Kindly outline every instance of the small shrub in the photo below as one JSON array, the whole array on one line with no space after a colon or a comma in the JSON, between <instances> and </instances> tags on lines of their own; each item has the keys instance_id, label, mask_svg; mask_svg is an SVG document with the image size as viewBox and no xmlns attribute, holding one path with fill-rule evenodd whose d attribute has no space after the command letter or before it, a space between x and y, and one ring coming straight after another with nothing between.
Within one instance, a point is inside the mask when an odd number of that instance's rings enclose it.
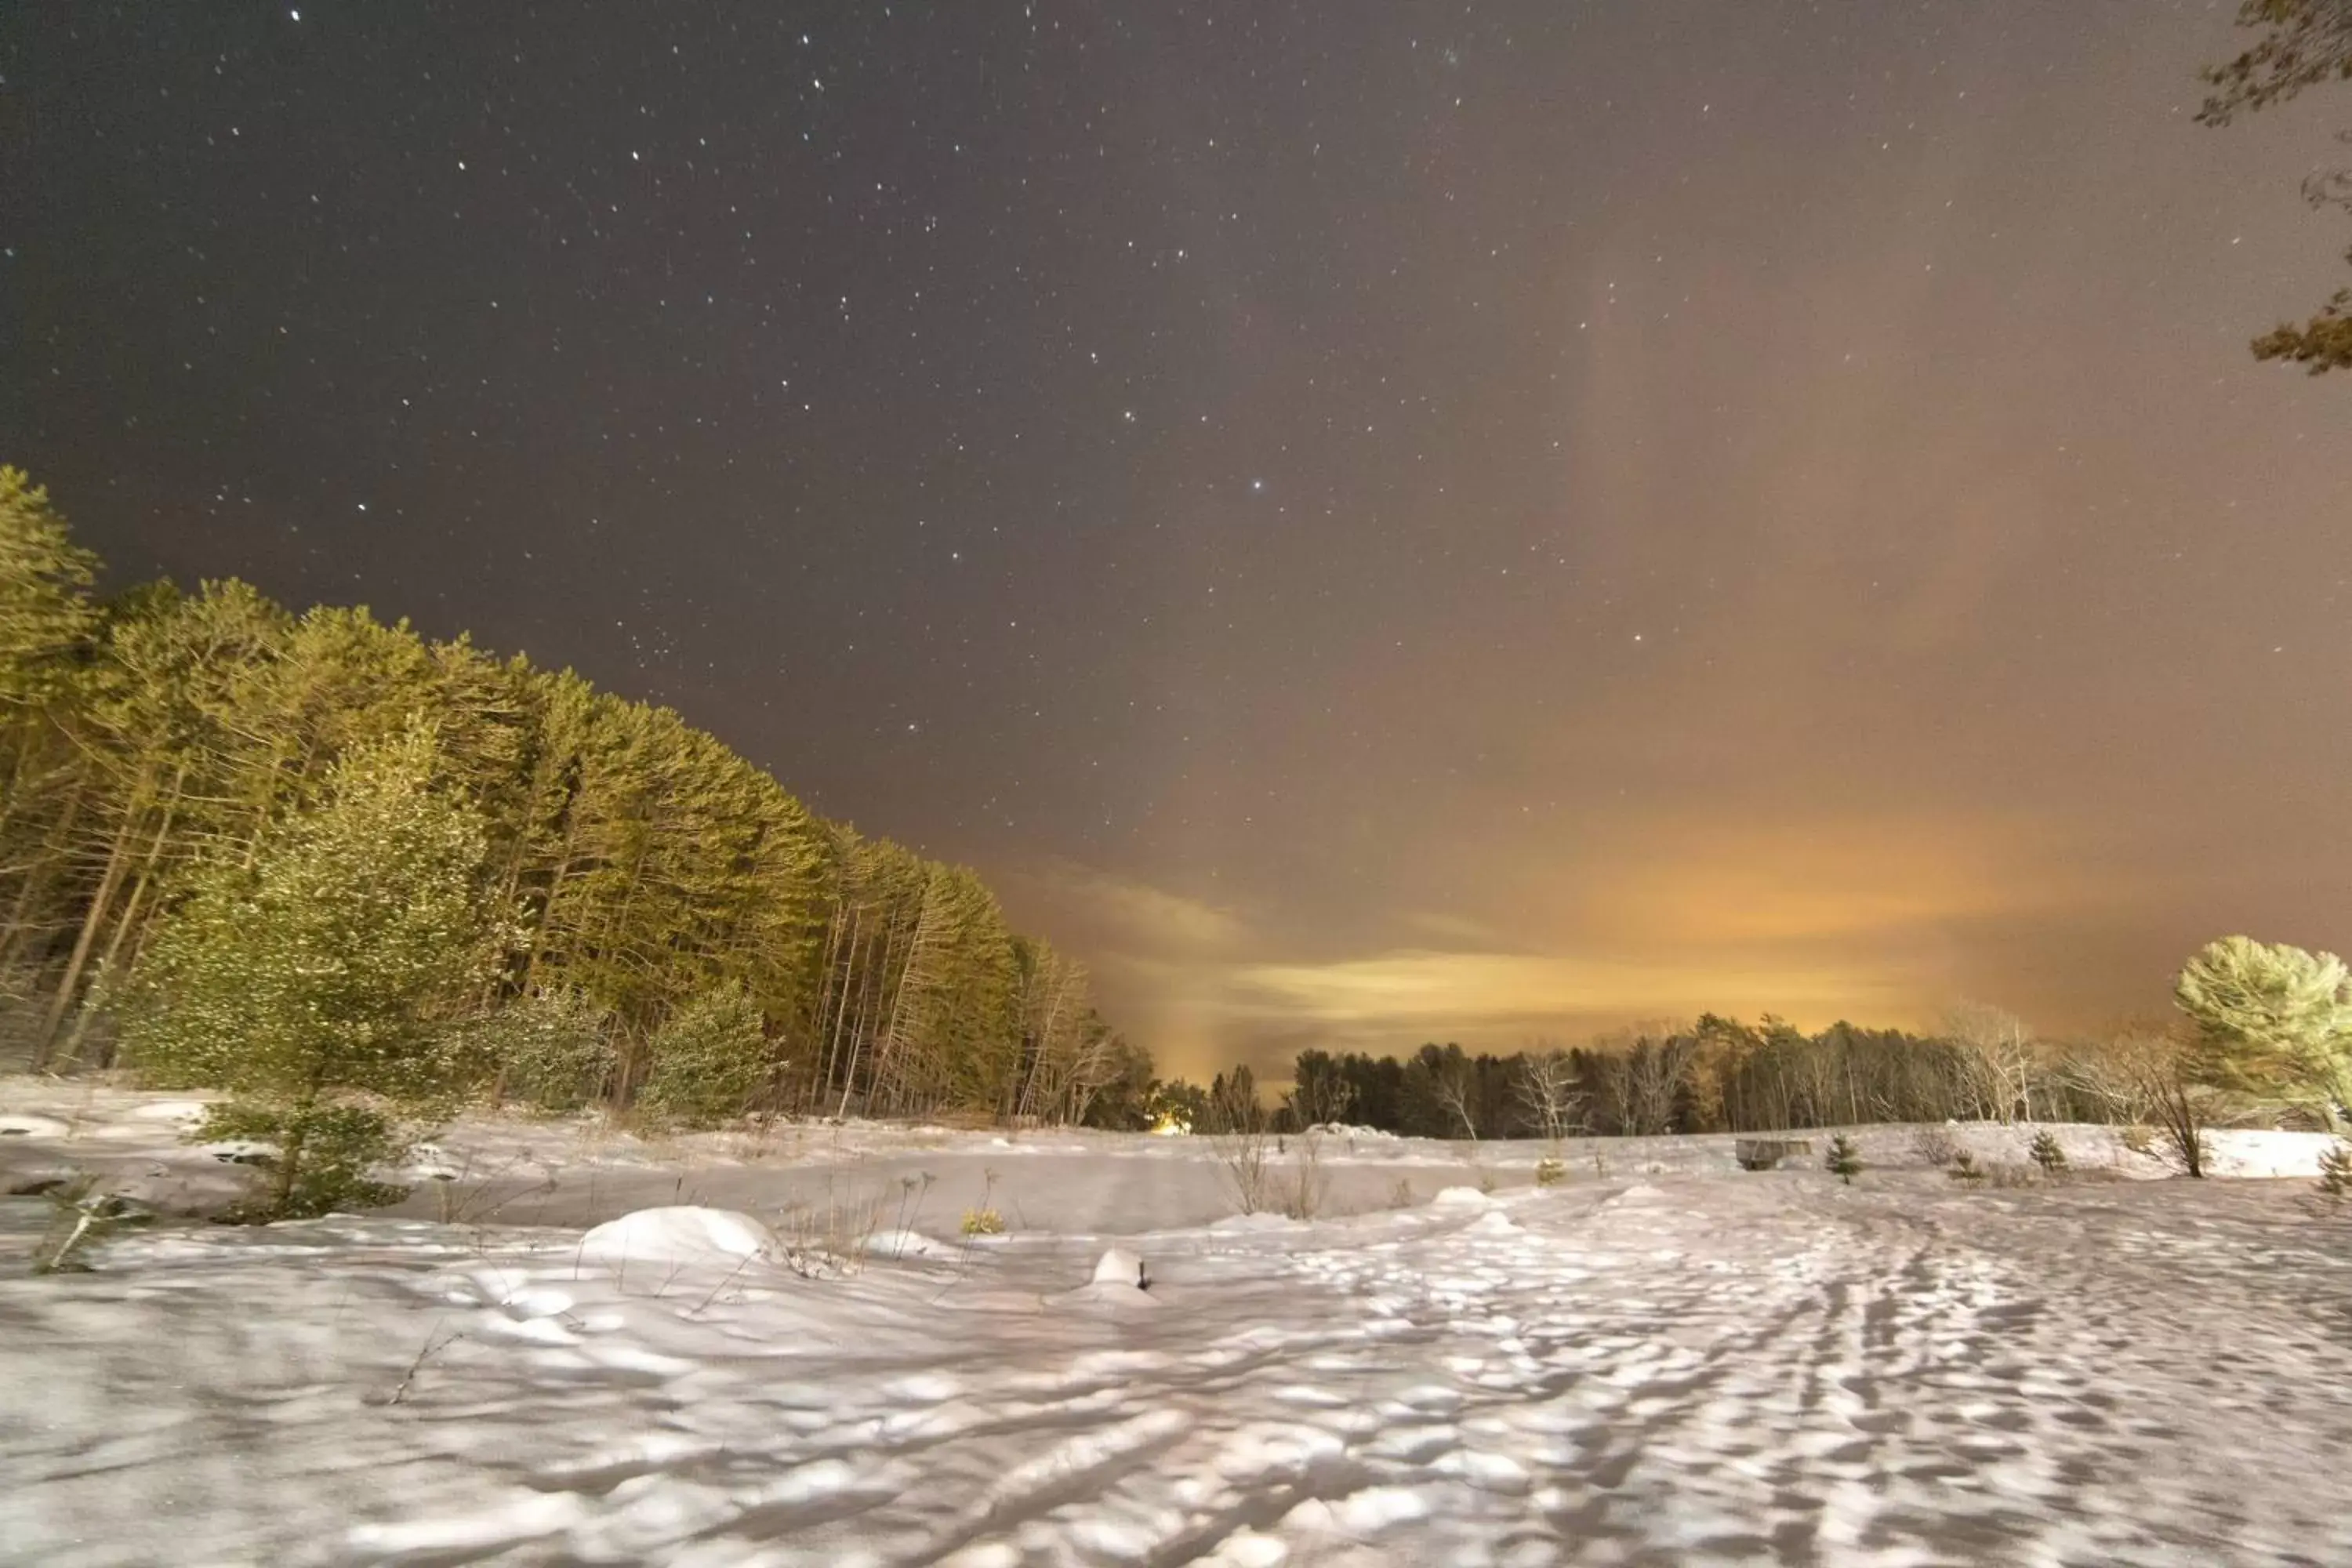
<instances>
[{"instance_id":1,"label":"small shrub","mask_svg":"<svg viewBox=\"0 0 2352 1568\"><path fill-rule=\"evenodd\" d=\"M1412 1207L1418 1201L1411 1181L1406 1178L1399 1177L1393 1184L1391 1195L1391 1206L1396 1208Z\"/></svg>"},{"instance_id":2,"label":"small shrub","mask_svg":"<svg viewBox=\"0 0 2352 1568\"><path fill-rule=\"evenodd\" d=\"M992 1203L993 1188L998 1179L997 1173L991 1169L983 1171L983 1192L980 1204L964 1211L961 1224L961 1234L968 1238L1005 1234L1006 1226L1003 1217Z\"/></svg>"},{"instance_id":3,"label":"small shrub","mask_svg":"<svg viewBox=\"0 0 2352 1568\"><path fill-rule=\"evenodd\" d=\"M1482 1169L1479 1173L1477 1185L1480 1192L1485 1194L1492 1194L1497 1188L1497 1179L1492 1172Z\"/></svg>"},{"instance_id":4,"label":"small shrub","mask_svg":"<svg viewBox=\"0 0 2352 1568\"><path fill-rule=\"evenodd\" d=\"M1824 1162L1824 1168L1840 1178L1846 1184L1852 1184L1853 1178L1865 1168L1855 1147L1844 1134L1839 1132L1832 1138Z\"/></svg>"},{"instance_id":5,"label":"small shrub","mask_svg":"<svg viewBox=\"0 0 2352 1568\"><path fill-rule=\"evenodd\" d=\"M1557 1157L1544 1157L1536 1164L1534 1174L1535 1184L1540 1188L1561 1184L1566 1179L1566 1166L1564 1162Z\"/></svg>"},{"instance_id":6,"label":"small shrub","mask_svg":"<svg viewBox=\"0 0 2352 1568\"><path fill-rule=\"evenodd\" d=\"M1962 1158L1965 1152L1958 1140L1948 1128L1940 1124L1919 1128L1913 1138L1913 1152L1922 1163L1933 1168L1951 1167Z\"/></svg>"},{"instance_id":7,"label":"small shrub","mask_svg":"<svg viewBox=\"0 0 2352 1568\"><path fill-rule=\"evenodd\" d=\"M2352 1144L2339 1139L2331 1143L2320 1157L2317 1193L2330 1209L2340 1207L2346 1197L2352 1196Z\"/></svg>"},{"instance_id":8,"label":"small shrub","mask_svg":"<svg viewBox=\"0 0 2352 1568\"><path fill-rule=\"evenodd\" d=\"M1224 1179L1241 1214L1247 1215L1276 1206L1271 1159L1274 1139L1260 1129L1246 1128L1220 1136L1215 1146Z\"/></svg>"},{"instance_id":9,"label":"small shrub","mask_svg":"<svg viewBox=\"0 0 2352 1568\"><path fill-rule=\"evenodd\" d=\"M1278 1194L1278 1205L1285 1216L1297 1220L1311 1220L1321 1211L1328 1196L1330 1177L1321 1165L1320 1139L1312 1133L1305 1136Z\"/></svg>"},{"instance_id":10,"label":"small shrub","mask_svg":"<svg viewBox=\"0 0 2352 1568\"><path fill-rule=\"evenodd\" d=\"M2133 1153L2149 1155L2153 1153L2154 1130L2144 1125L2130 1125L2121 1129L2116 1135L2122 1146Z\"/></svg>"},{"instance_id":11,"label":"small shrub","mask_svg":"<svg viewBox=\"0 0 2352 1568\"><path fill-rule=\"evenodd\" d=\"M1972 1187L1983 1182L1987 1173L1979 1166L1973 1153L1965 1149L1958 1149L1954 1153L1947 1173L1952 1180Z\"/></svg>"},{"instance_id":12,"label":"small shrub","mask_svg":"<svg viewBox=\"0 0 2352 1568\"><path fill-rule=\"evenodd\" d=\"M2056 1179L2070 1169L2066 1154L2053 1132L2046 1128L2038 1131L2032 1142L2029 1152L2032 1161L2044 1175Z\"/></svg>"}]
</instances>

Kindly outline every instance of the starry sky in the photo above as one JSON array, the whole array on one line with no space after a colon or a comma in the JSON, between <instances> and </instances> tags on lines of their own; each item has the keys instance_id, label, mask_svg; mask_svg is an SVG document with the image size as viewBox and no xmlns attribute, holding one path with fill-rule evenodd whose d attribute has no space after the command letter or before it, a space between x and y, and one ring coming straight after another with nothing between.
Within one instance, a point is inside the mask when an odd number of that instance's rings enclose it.
<instances>
[{"instance_id":1,"label":"starry sky","mask_svg":"<svg viewBox=\"0 0 2352 1568\"><path fill-rule=\"evenodd\" d=\"M2244 340L2336 287L2345 234L2295 195L2352 105L2324 91L2221 132L2194 126L2197 66L2235 51L2230 5L2023 0L1171 0L1157 4L84 4L0 10L0 455L41 478L120 580L243 574L289 603L353 602L677 706L830 814L985 871L1017 921L1087 960L1111 1015L1174 1071L1446 1037L1499 1049L1703 1009L1923 1025L1965 995L2067 1031L2161 1007L2180 957L2221 932L2347 946L2352 386L2252 362Z\"/></svg>"}]
</instances>

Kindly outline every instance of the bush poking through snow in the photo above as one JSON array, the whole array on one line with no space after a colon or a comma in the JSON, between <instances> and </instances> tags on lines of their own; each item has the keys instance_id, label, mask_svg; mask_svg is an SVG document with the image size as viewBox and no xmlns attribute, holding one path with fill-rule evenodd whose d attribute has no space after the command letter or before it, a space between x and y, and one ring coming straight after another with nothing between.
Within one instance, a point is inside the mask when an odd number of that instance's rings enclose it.
<instances>
[{"instance_id":1,"label":"bush poking through snow","mask_svg":"<svg viewBox=\"0 0 2352 1568\"><path fill-rule=\"evenodd\" d=\"M1310 1132L1300 1139L1278 1185L1278 1205L1285 1215L1295 1220L1312 1220L1321 1212L1328 1195L1330 1177L1321 1165L1321 1138Z\"/></svg>"},{"instance_id":2,"label":"bush poking through snow","mask_svg":"<svg viewBox=\"0 0 2352 1568\"><path fill-rule=\"evenodd\" d=\"M2116 1136L2126 1150L2136 1154L2153 1155L2154 1130L2145 1125L2133 1124L2120 1129Z\"/></svg>"},{"instance_id":3,"label":"bush poking through snow","mask_svg":"<svg viewBox=\"0 0 2352 1568\"><path fill-rule=\"evenodd\" d=\"M1548 1156L1539 1160L1535 1168L1534 1174L1535 1184L1540 1188L1555 1186L1564 1183L1567 1173L1565 1163L1558 1156Z\"/></svg>"},{"instance_id":4,"label":"bush poking through snow","mask_svg":"<svg viewBox=\"0 0 2352 1568\"><path fill-rule=\"evenodd\" d=\"M1955 1149L1946 1174L1954 1181L1974 1188L1985 1180L1986 1173L1977 1163L1974 1154L1966 1149Z\"/></svg>"},{"instance_id":5,"label":"bush poking through snow","mask_svg":"<svg viewBox=\"0 0 2352 1568\"><path fill-rule=\"evenodd\" d=\"M829 1181L823 1202L795 1202L783 1209L775 1226L786 1265L805 1279L829 1279L856 1273L873 1248L891 1197L885 1192L844 1195ZM910 1177L902 1186L898 1204L902 1222L898 1226L896 1249L903 1249L908 1230L903 1219L917 1183Z\"/></svg>"},{"instance_id":6,"label":"bush poking through snow","mask_svg":"<svg viewBox=\"0 0 2352 1568\"><path fill-rule=\"evenodd\" d=\"M967 1238L1004 1234L1007 1228L1003 1217L992 1202L992 1191L998 1177L994 1170L985 1170L983 1173L983 1194L980 1204L964 1211L960 1226L961 1234Z\"/></svg>"},{"instance_id":7,"label":"bush poking through snow","mask_svg":"<svg viewBox=\"0 0 2352 1568\"><path fill-rule=\"evenodd\" d=\"M2031 1157L2045 1176L2054 1180L2067 1173L2070 1168L2067 1156L2053 1133L2046 1128L2036 1133L2029 1151Z\"/></svg>"},{"instance_id":8,"label":"bush poking through snow","mask_svg":"<svg viewBox=\"0 0 2352 1568\"><path fill-rule=\"evenodd\" d=\"M1839 1133L1832 1136L1824 1160L1824 1168L1846 1184L1851 1185L1854 1177L1864 1170L1864 1166L1857 1150L1845 1134Z\"/></svg>"},{"instance_id":9,"label":"bush poking through snow","mask_svg":"<svg viewBox=\"0 0 2352 1568\"><path fill-rule=\"evenodd\" d=\"M1249 1215L1270 1209L1273 1138L1262 1129L1247 1127L1218 1137L1215 1149L1225 1184L1233 1195L1240 1214Z\"/></svg>"},{"instance_id":10,"label":"bush poking through snow","mask_svg":"<svg viewBox=\"0 0 2352 1568\"><path fill-rule=\"evenodd\" d=\"M1949 1168L1965 1155L1957 1136L1948 1128L1940 1125L1930 1125L1919 1129L1913 1137L1913 1153L1924 1163L1933 1168Z\"/></svg>"},{"instance_id":11,"label":"bush poking through snow","mask_svg":"<svg viewBox=\"0 0 2352 1568\"><path fill-rule=\"evenodd\" d=\"M2317 1192L2325 1206L2331 1211L2340 1209L2346 1198L2352 1195L2352 1144L2337 1139L2320 1156Z\"/></svg>"}]
</instances>

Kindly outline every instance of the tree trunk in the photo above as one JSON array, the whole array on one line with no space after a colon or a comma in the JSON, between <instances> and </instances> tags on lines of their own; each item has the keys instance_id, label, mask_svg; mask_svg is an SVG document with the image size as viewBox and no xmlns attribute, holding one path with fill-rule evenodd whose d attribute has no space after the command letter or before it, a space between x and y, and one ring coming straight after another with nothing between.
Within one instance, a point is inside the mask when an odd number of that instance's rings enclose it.
<instances>
[{"instance_id":1,"label":"tree trunk","mask_svg":"<svg viewBox=\"0 0 2352 1568\"><path fill-rule=\"evenodd\" d=\"M146 808L152 778L144 772L135 786L123 820L114 835L100 881L84 918L64 974L37 1034L32 1066L37 1071L47 1065L58 1030L77 994L79 980L128 864L129 847Z\"/></svg>"},{"instance_id":2,"label":"tree trunk","mask_svg":"<svg viewBox=\"0 0 2352 1568\"><path fill-rule=\"evenodd\" d=\"M92 988L92 996L120 978L118 963L126 938L135 926L181 805L189 764L181 763L158 826L149 847L122 913L116 921L105 952L100 961ZM93 1010L87 1005L78 1011L59 1053L68 1062L76 1060Z\"/></svg>"}]
</instances>

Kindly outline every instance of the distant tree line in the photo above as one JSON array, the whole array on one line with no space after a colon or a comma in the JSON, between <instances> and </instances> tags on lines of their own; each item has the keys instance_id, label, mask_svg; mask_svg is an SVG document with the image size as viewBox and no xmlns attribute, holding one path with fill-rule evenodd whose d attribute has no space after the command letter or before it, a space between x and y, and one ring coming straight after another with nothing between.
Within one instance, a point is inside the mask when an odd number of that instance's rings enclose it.
<instances>
[{"instance_id":1,"label":"distant tree line","mask_svg":"<svg viewBox=\"0 0 2352 1568\"><path fill-rule=\"evenodd\" d=\"M1870 1122L1989 1119L2105 1120L2111 1112L2086 1075L2032 1039L2021 1026L1987 1009L1973 1015L1968 1029L1936 1036L1843 1024L1809 1035L1771 1016L1754 1025L1709 1015L1688 1026L1655 1025L1621 1030L1581 1047L1542 1046L1509 1055L1471 1054L1456 1044L1428 1044L1405 1058L1306 1049L1293 1062L1293 1086L1263 1113L1277 1130L1339 1123L1442 1139L1543 1138L1780 1130ZM1245 1067L1198 1092L1196 1127L1214 1132L1248 1118L1256 1089ZM1182 1097L1182 1085L1160 1091L1169 1104Z\"/></svg>"},{"instance_id":2,"label":"distant tree line","mask_svg":"<svg viewBox=\"0 0 2352 1568\"><path fill-rule=\"evenodd\" d=\"M1840 1024L1810 1035L1770 1015L1753 1025L1708 1014L1691 1026L1655 1025L1624 1029L1579 1047L1543 1047L1502 1057L1429 1043L1406 1058L1308 1049L1294 1059L1292 1087L1267 1107L1247 1067L1217 1076L1206 1090L1179 1082L1158 1088L1153 1109L1208 1134L1343 1124L1438 1140L1517 1139L1799 1130L1873 1123L1958 1121L2103 1122L2146 1126L2161 1132L2187 1173L2203 1173L2202 1128L2221 1122L2340 1128L2352 1114L2352 972L2336 956L2233 936L2210 943L2189 959L2176 981L2177 1019L2126 1026L2101 1038L2044 1040L2012 1015L1981 1004L1958 1006L1932 1035Z\"/></svg>"},{"instance_id":3,"label":"distant tree line","mask_svg":"<svg viewBox=\"0 0 2352 1568\"><path fill-rule=\"evenodd\" d=\"M970 1115L1120 1125L1139 1120L1153 1076L1150 1059L1101 1019L1080 965L1043 941L1015 934L979 877L814 816L769 775L672 711L599 691L584 679L332 606L289 614L242 582L142 584L106 600L92 594L98 564L22 472L0 468L0 1046L37 1068L129 1062L189 1082L237 1085L309 1114L357 1095L485 1093L551 1105L642 1105L698 1122L749 1111Z\"/></svg>"}]
</instances>

